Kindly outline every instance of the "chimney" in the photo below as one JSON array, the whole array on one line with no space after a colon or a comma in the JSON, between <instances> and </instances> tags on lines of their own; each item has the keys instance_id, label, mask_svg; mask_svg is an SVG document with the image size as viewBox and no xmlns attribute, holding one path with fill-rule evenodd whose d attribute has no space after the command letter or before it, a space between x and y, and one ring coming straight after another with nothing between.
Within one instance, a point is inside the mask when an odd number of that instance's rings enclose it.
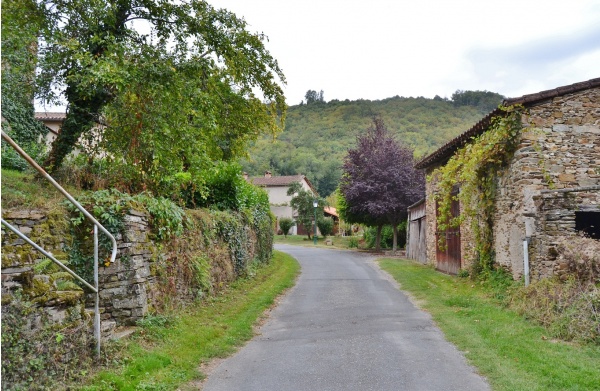
<instances>
[{"instance_id":1,"label":"chimney","mask_svg":"<svg viewBox=\"0 0 600 391\"><path fill-rule=\"evenodd\" d=\"M248 177L248 173L247 172L243 172L243 176L244 180L246 180L247 182L249 175Z\"/></svg>"},{"instance_id":2,"label":"chimney","mask_svg":"<svg viewBox=\"0 0 600 391\"><path fill-rule=\"evenodd\" d=\"M264 175L265 178L270 178L272 177L272 173L270 171L266 171Z\"/></svg>"}]
</instances>

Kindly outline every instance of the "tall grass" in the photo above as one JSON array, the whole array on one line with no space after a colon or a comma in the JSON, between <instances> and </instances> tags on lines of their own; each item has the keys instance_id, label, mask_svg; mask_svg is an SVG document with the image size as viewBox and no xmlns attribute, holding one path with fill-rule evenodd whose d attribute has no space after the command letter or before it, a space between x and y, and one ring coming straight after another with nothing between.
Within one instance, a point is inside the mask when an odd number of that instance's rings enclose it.
<instances>
[{"instance_id":1,"label":"tall grass","mask_svg":"<svg viewBox=\"0 0 600 391\"><path fill-rule=\"evenodd\" d=\"M600 347L592 344L577 344L564 342L551 338L549 330L536 324L513 310L507 308L503 303L512 293L510 284L504 284L502 277L494 276L499 280L494 283L480 282L441 274L428 267L405 260L383 259L379 264L400 283L402 289L408 291L418 302L421 307L428 311L449 340L464 352L468 361L487 377L494 390L600 390Z\"/></svg>"}]
</instances>

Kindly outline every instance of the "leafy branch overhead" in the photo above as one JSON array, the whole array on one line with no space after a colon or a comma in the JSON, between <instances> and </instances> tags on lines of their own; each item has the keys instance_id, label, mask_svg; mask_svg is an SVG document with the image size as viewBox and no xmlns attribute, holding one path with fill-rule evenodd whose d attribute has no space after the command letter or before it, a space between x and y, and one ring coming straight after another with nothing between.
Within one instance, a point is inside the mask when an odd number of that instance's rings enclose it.
<instances>
[{"instance_id":1,"label":"leafy branch overhead","mask_svg":"<svg viewBox=\"0 0 600 391\"><path fill-rule=\"evenodd\" d=\"M135 165L135 175L159 182L180 172L191 172L192 176L198 176L196 167L204 167L214 160L228 160L244 154L246 143L264 133L276 133L281 129L286 107L281 85L286 80L277 62L264 47L265 35L249 32L245 21L227 10L214 8L203 0L181 2L168 0L117 0L94 2L79 0L38 0L34 5L46 16L39 40L39 59L38 96L47 101L67 100L67 117L46 163L49 168L56 170L81 137L99 137L92 130L99 122L105 126L97 147L110 149L114 161Z\"/></svg>"}]
</instances>

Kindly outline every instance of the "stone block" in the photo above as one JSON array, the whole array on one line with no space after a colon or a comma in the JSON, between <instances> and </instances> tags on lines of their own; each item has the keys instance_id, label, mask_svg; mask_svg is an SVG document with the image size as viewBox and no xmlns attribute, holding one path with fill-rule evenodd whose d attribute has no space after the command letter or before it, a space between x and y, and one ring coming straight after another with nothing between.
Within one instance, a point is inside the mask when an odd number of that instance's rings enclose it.
<instances>
[{"instance_id":1,"label":"stone block","mask_svg":"<svg viewBox=\"0 0 600 391\"><path fill-rule=\"evenodd\" d=\"M140 223L144 221L144 220L142 217L134 215L125 215L124 217L124 221L126 224L129 223Z\"/></svg>"},{"instance_id":2,"label":"stone block","mask_svg":"<svg viewBox=\"0 0 600 391\"><path fill-rule=\"evenodd\" d=\"M147 214L143 212L132 209L130 209L128 213L129 215L143 217L147 218Z\"/></svg>"},{"instance_id":3,"label":"stone block","mask_svg":"<svg viewBox=\"0 0 600 391\"><path fill-rule=\"evenodd\" d=\"M576 180L575 175L571 174L566 174L566 173L564 174L559 174L558 177L559 181L563 182L572 183L576 182Z\"/></svg>"},{"instance_id":4,"label":"stone block","mask_svg":"<svg viewBox=\"0 0 600 391\"><path fill-rule=\"evenodd\" d=\"M573 131L577 133L583 133L600 134L600 127L591 125L583 125L579 126L573 126Z\"/></svg>"}]
</instances>

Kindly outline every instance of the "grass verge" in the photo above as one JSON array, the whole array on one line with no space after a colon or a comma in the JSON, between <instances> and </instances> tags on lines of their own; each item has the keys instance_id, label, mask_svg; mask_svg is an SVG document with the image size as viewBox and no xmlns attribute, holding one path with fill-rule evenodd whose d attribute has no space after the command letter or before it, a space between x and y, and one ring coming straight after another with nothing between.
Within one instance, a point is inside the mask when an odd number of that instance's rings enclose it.
<instances>
[{"instance_id":1,"label":"grass verge","mask_svg":"<svg viewBox=\"0 0 600 391\"><path fill-rule=\"evenodd\" d=\"M282 235L275 235L274 239L274 243L279 244L285 244L309 247L315 247L314 240L308 240L308 237L305 235L288 235L285 237ZM357 241L357 237L351 237L331 236L327 238L332 240L333 245L326 245L324 237L317 237L317 247L327 248L344 249L349 249L352 238L356 239Z\"/></svg>"},{"instance_id":2,"label":"grass verge","mask_svg":"<svg viewBox=\"0 0 600 391\"><path fill-rule=\"evenodd\" d=\"M45 179L37 176L31 171L22 172L11 170L1 169L1 200L3 209L20 207L31 208L51 208L61 203L65 200L64 196ZM69 193L76 197L81 192L67 184L61 184Z\"/></svg>"},{"instance_id":3,"label":"grass verge","mask_svg":"<svg viewBox=\"0 0 600 391\"><path fill-rule=\"evenodd\" d=\"M402 289L411 293L421 307L429 312L448 340L464 352L469 362L485 376L494 390L600 390L600 347L592 345L578 345L553 340L547 337L547 330L535 325L513 311L504 308L496 297L492 287L465 279L444 275L430 268L407 260L381 259L379 264L400 283Z\"/></svg>"},{"instance_id":4,"label":"grass verge","mask_svg":"<svg viewBox=\"0 0 600 391\"><path fill-rule=\"evenodd\" d=\"M111 355L110 364L103 370L91 378L84 390L173 390L190 381L201 379L204 375L200 373L199 366L215 358L230 355L241 345L253 337L253 327L266 309L272 306L277 296L292 286L299 271L299 264L291 257L283 253L275 251L271 263L257 270L253 278L239 280L218 296L208 299L197 306L166 316L150 316L142 322L143 327L129 340L116 344L106 355Z\"/></svg>"}]
</instances>

